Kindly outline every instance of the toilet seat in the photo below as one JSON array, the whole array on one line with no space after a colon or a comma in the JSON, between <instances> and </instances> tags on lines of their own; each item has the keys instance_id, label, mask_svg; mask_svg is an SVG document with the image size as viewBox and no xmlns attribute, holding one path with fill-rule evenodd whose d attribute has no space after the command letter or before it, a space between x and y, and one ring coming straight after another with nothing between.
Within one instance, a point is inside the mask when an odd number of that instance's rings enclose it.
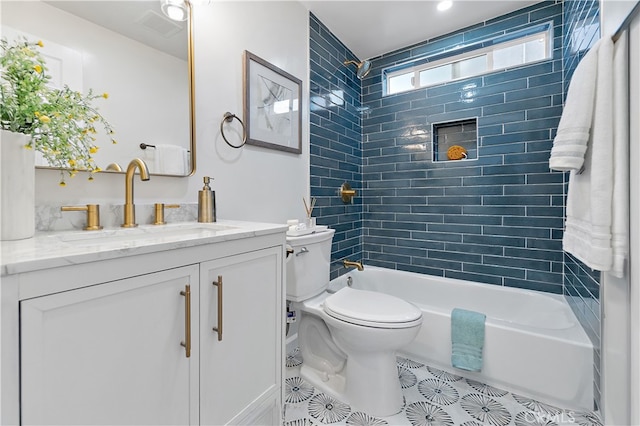
<instances>
[{"instance_id":1,"label":"toilet seat","mask_svg":"<svg viewBox=\"0 0 640 426\"><path fill-rule=\"evenodd\" d=\"M345 287L334 294L326 298L323 305L323 309L326 314L339 320L358 325L380 328L407 328L422 324L422 312L414 305L394 296L376 292Z\"/></svg>"}]
</instances>

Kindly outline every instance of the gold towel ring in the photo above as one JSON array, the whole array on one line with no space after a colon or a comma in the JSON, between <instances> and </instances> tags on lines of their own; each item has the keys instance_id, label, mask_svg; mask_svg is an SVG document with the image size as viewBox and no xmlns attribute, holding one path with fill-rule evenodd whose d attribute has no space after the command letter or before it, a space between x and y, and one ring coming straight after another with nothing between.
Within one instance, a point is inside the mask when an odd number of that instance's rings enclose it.
<instances>
[{"instance_id":1,"label":"gold towel ring","mask_svg":"<svg viewBox=\"0 0 640 426\"><path fill-rule=\"evenodd\" d=\"M247 133L245 125L239 117L229 112L226 112L223 117L223 119L220 125L220 131L223 138L226 143L231 147L237 149L242 147L246 143L247 137ZM224 122L232 122L234 118L238 120L242 127L243 131L242 143L239 145L234 145L229 142L226 137L224 133Z\"/></svg>"}]
</instances>

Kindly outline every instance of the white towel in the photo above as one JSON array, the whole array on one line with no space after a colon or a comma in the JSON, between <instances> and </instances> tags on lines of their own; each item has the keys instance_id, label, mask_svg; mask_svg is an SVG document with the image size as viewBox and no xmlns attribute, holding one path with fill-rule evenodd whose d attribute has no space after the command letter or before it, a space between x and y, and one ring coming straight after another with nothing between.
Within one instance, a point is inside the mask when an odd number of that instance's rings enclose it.
<instances>
[{"instance_id":1,"label":"white towel","mask_svg":"<svg viewBox=\"0 0 640 426\"><path fill-rule=\"evenodd\" d=\"M578 65L572 77L565 104L551 152L549 167L553 170L563 171L580 170L583 165L591 128L596 94L596 80L598 73L598 59L602 38L591 49L583 58Z\"/></svg>"},{"instance_id":2,"label":"white towel","mask_svg":"<svg viewBox=\"0 0 640 426\"><path fill-rule=\"evenodd\" d=\"M567 201L565 229L563 239L563 248L591 268L602 271L610 271L617 276L622 276L624 260L626 256L626 240L627 236L625 215L628 208L628 156L625 152L628 148L628 140L623 119L628 110L626 103L626 64L622 50L625 46L616 45L616 71L614 76L613 53L614 47L610 37L604 37L592 48L597 54L596 74L593 83L595 87L594 106L590 115L590 135L584 160L584 172L578 173L574 167L570 174ZM614 134L614 77L615 79L616 125ZM567 105L571 102L567 98Z\"/></svg>"},{"instance_id":3,"label":"white towel","mask_svg":"<svg viewBox=\"0 0 640 426\"><path fill-rule=\"evenodd\" d=\"M177 175L183 176L188 174L188 151L184 148L175 145L163 144L157 144L155 150L155 165L156 172L160 174Z\"/></svg>"}]
</instances>

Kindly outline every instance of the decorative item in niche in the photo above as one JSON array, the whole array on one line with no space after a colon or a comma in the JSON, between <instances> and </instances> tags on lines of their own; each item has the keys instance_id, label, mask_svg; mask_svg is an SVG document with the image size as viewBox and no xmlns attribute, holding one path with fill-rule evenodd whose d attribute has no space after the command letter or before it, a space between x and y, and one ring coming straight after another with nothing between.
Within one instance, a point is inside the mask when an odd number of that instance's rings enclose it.
<instances>
[{"instance_id":1,"label":"decorative item in niche","mask_svg":"<svg viewBox=\"0 0 640 426\"><path fill-rule=\"evenodd\" d=\"M452 145L447 151L447 155L448 159L453 160L458 160L462 159L467 158L467 152L465 148L459 145Z\"/></svg>"},{"instance_id":2,"label":"decorative item in niche","mask_svg":"<svg viewBox=\"0 0 640 426\"><path fill-rule=\"evenodd\" d=\"M301 81L292 75L245 50L244 55L244 115L247 134L247 144L300 154L301 150L301 116L299 105L302 95L302 86Z\"/></svg>"},{"instance_id":3,"label":"decorative item in niche","mask_svg":"<svg viewBox=\"0 0 640 426\"><path fill-rule=\"evenodd\" d=\"M433 145L433 161L462 161L466 160L477 159L478 144L477 129L477 118L440 123L435 123L432 125Z\"/></svg>"}]
</instances>

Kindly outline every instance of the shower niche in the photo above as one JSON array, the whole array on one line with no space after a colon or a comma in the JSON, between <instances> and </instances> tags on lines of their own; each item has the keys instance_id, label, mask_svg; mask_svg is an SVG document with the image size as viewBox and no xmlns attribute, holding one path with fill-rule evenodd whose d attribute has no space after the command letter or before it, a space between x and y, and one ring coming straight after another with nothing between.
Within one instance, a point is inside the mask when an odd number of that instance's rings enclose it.
<instances>
[{"instance_id":1,"label":"shower niche","mask_svg":"<svg viewBox=\"0 0 640 426\"><path fill-rule=\"evenodd\" d=\"M439 162L458 161L473 160L477 159L478 145L477 118L470 118L461 120L436 123L432 124L433 146L433 162Z\"/></svg>"}]
</instances>

